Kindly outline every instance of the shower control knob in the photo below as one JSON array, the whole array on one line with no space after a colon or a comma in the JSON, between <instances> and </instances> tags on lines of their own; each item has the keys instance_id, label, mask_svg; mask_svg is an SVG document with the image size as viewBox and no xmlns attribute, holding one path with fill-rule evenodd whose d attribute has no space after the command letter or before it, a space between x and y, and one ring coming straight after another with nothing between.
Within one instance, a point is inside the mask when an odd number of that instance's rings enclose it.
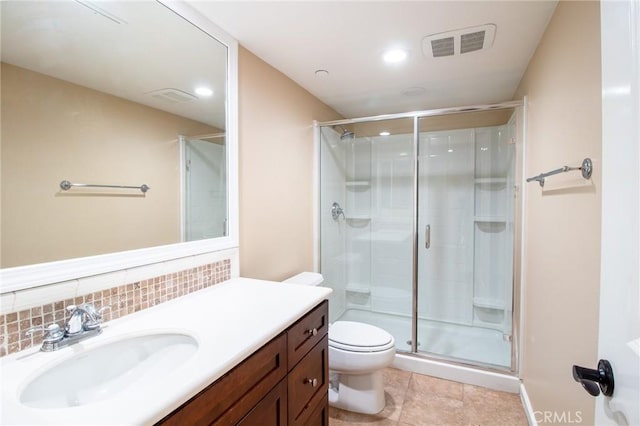
<instances>
[{"instance_id":1,"label":"shower control knob","mask_svg":"<svg viewBox=\"0 0 640 426\"><path fill-rule=\"evenodd\" d=\"M318 384L318 380L314 378L312 379L305 378L303 382L305 384L311 384L311 386L315 388Z\"/></svg>"}]
</instances>

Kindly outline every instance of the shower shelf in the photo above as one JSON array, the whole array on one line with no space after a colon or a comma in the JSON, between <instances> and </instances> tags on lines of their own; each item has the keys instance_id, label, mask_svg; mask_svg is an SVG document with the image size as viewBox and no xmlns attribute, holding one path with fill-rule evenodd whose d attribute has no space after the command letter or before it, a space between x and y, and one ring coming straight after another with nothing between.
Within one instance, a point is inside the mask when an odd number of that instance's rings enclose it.
<instances>
[{"instance_id":1,"label":"shower shelf","mask_svg":"<svg viewBox=\"0 0 640 426\"><path fill-rule=\"evenodd\" d=\"M503 301L494 299L479 297L473 297L473 306L477 307L489 309L504 310L505 308Z\"/></svg>"},{"instance_id":2,"label":"shower shelf","mask_svg":"<svg viewBox=\"0 0 640 426\"><path fill-rule=\"evenodd\" d=\"M346 216L345 219L349 221L370 221L371 219L370 217L366 216Z\"/></svg>"},{"instance_id":3,"label":"shower shelf","mask_svg":"<svg viewBox=\"0 0 640 426\"><path fill-rule=\"evenodd\" d=\"M489 184L504 183L508 182L506 178L476 178L475 181L476 184Z\"/></svg>"},{"instance_id":4,"label":"shower shelf","mask_svg":"<svg viewBox=\"0 0 640 426\"><path fill-rule=\"evenodd\" d=\"M370 186L370 182L368 181L346 181L345 184L346 187L368 187Z\"/></svg>"},{"instance_id":5,"label":"shower shelf","mask_svg":"<svg viewBox=\"0 0 640 426\"><path fill-rule=\"evenodd\" d=\"M506 220L507 221L505 217L489 216L475 216L474 218L474 222L496 223L506 223Z\"/></svg>"},{"instance_id":6,"label":"shower shelf","mask_svg":"<svg viewBox=\"0 0 640 426\"><path fill-rule=\"evenodd\" d=\"M369 295L371 293L371 289L367 287L359 286L347 285L345 289L346 292L365 295Z\"/></svg>"}]
</instances>

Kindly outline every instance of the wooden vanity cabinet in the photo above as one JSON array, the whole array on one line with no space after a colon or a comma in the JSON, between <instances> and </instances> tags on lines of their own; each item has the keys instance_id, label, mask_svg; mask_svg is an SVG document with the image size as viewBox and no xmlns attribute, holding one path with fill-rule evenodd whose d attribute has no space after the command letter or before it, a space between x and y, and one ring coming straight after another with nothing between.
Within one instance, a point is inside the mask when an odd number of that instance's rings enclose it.
<instances>
[{"instance_id":1,"label":"wooden vanity cabinet","mask_svg":"<svg viewBox=\"0 0 640 426\"><path fill-rule=\"evenodd\" d=\"M246 415L236 424L244 426L265 425L275 425L282 426L287 425L287 381L283 380L273 389Z\"/></svg>"},{"instance_id":2,"label":"wooden vanity cabinet","mask_svg":"<svg viewBox=\"0 0 640 426\"><path fill-rule=\"evenodd\" d=\"M324 301L304 316L287 330L288 352L288 425L300 425L317 424L328 425L328 385L329 375L328 352L328 301ZM317 422L318 413L326 413L325 420L321 423Z\"/></svg>"},{"instance_id":3,"label":"wooden vanity cabinet","mask_svg":"<svg viewBox=\"0 0 640 426\"><path fill-rule=\"evenodd\" d=\"M241 425L245 426L328 425L328 303L326 299L281 334L259 349L237 366L157 423L167 425Z\"/></svg>"}]
</instances>

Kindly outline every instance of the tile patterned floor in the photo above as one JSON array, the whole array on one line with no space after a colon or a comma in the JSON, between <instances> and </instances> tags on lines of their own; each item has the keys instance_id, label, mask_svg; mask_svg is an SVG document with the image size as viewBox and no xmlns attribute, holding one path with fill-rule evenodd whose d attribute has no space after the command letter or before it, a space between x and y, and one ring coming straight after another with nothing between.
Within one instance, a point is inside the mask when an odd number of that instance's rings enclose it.
<instances>
[{"instance_id":1,"label":"tile patterned floor","mask_svg":"<svg viewBox=\"0 0 640 426\"><path fill-rule=\"evenodd\" d=\"M436 425L485 426L524 426L528 425L519 395L495 391L481 387L454 382L395 369L384 369L386 407L381 413L374 415L366 415L330 408L330 426L354 425L371 425L426 426Z\"/></svg>"}]
</instances>

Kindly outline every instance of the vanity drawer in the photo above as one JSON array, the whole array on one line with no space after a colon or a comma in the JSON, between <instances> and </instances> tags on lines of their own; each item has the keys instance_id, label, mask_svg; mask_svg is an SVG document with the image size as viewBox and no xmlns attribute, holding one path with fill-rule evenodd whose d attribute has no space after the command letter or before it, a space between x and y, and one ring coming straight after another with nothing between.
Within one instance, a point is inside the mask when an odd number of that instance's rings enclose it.
<instances>
[{"instance_id":1,"label":"vanity drawer","mask_svg":"<svg viewBox=\"0 0 640 426\"><path fill-rule=\"evenodd\" d=\"M233 369L162 420L159 424L170 425L232 425L238 423L252 407L256 405L279 382L287 375L287 337L284 333L274 339Z\"/></svg>"},{"instance_id":2,"label":"vanity drawer","mask_svg":"<svg viewBox=\"0 0 640 426\"><path fill-rule=\"evenodd\" d=\"M328 301L325 300L314 309L289 328L288 333L288 363L290 371L305 355L305 354L327 335L328 331Z\"/></svg>"},{"instance_id":3,"label":"vanity drawer","mask_svg":"<svg viewBox=\"0 0 640 426\"><path fill-rule=\"evenodd\" d=\"M328 368L328 336L325 334L321 341L291 370L287 378L288 384L288 417L290 425L299 425L306 424L323 399L327 398L329 373Z\"/></svg>"}]
</instances>

